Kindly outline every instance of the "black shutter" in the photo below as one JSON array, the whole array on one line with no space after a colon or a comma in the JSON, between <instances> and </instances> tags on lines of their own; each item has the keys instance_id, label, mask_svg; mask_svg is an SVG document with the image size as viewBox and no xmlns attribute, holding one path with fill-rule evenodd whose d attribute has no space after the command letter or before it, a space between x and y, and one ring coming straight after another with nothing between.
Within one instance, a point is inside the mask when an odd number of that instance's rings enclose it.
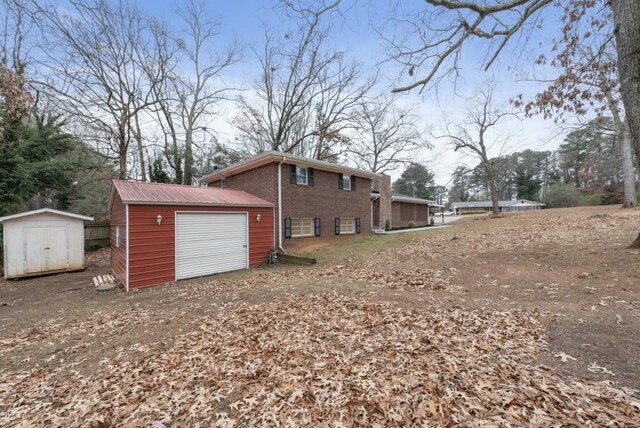
<instances>
[{"instance_id":1,"label":"black shutter","mask_svg":"<svg viewBox=\"0 0 640 428\"><path fill-rule=\"evenodd\" d=\"M356 233L360 233L361 229L361 223L360 218L356 218L355 221L355 223Z\"/></svg>"},{"instance_id":2,"label":"black shutter","mask_svg":"<svg viewBox=\"0 0 640 428\"><path fill-rule=\"evenodd\" d=\"M351 178L351 191L355 191L356 189L356 176L352 175Z\"/></svg>"},{"instance_id":3,"label":"black shutter","mask_svg":"<svg viewBox=\"0 0 640 428\"><path fill-rule=\"evenodd\" d=\"M339 218L335 218L335 233L336 235L340 235L340 220Z\"/></svg>"},{"instance_id":4,"label":"black shutter","mask_svg":"<svg viewBox=\"0 0 640 428\"><path fill-rule=\"evenodd\" d=\"M285 218L284 221L284 236L286 239L291 238L292 235L291 230L291 218Z\"/></svg>"},{"instance_id":5,"label":"black shutter","mask_svg":"<svg viewBox=\"0 0 640 428\"><path fill-rule=\"evenodd\" d=\"M318 237L321 235L321 227L320 218L314 218L314 234L317 238Z\"/></svg>"},{"instance_id":6,"label":"black shutter","mask_svg":"<svg viewBox=\"0 0 640 428\"><path fill-rule=\"evenodd\" d=\"M314 172L313 168L308 168L307 171L308 185L310 186L314 186Z\"/></svg>"},{"instance_id":7,"label":"black shutter","mask_svg":"<svg viewBox=\"0 0 640 428\"><path fill-rule=\"evenodd\" d=\"M343 189L344 187L343 181L343 177L342 174L338 174L339 181L338 183L338 187L339 189Z\"/></svg>"},{"instance_id":8,"label":"black shutter","mask_svg":"<svg viewBox=\"0 0 640 428\"><path fill-rule=\"evenodd\" d=\"M296 166L295 165L291 165L290 172L290 183L292 184L296 184L297 182L296 170Z\"/></svg>"}]
</instances>

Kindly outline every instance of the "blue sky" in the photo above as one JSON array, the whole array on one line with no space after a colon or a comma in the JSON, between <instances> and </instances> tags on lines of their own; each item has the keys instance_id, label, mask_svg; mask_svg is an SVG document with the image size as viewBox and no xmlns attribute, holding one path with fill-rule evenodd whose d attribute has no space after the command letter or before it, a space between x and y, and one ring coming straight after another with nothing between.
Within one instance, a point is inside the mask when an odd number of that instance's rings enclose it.
<instances>
[{"instance_id":1,"label":"blue sky","mask_svg":"<svg viewBox=\"0 0 640 428\"><path fill-rule=\"evenodd\" d=\"M531 62L538 54L539 49L547 49L558 25L557 9L551 9L545 13L546 24L542 30L534 31L525 47L524 40L514 40L489 72L482 71L479 66L487 46L482 42L471 45L463 54L461 76L455 83L450 80L444 82L435 90L419 94L417 90L397 97L399 104L412 107L421 119L421 126L437 134L446 119L451 122L461 121L466 101L460 97L468 96L491 80L496 82L496 100L507 107L509 98L519 93L533 94L537 85L519 81L531 68ZM395 62L385 62L387 46L372 27L394 29L382 26L396 4L401 12L418 10L426 6L423 0L343 0L344 18L334 20L331 41L333 47L347 52L350 57L372 69L379 65L383 76L376 91L387 93L400 76ZM289 28L289 21L276 1L242 0L233 1L211 0L209 4L212 14L220 23L220 41L222 45L236 41L244 48L244 61L227 70L226 79L241 87L249 87L259 75L255 56L250 48L262 45L265 27L284 32ZM545 150L555 148L562 140L552 122L535 118L505 122L505 130L512 136L506 154L527 148ZM421 150L415 157L429 166L435 172L438 185L448 183L452 170L458 165L476 165L474 158L453 152L442 140L431 140L434 146L433 150ZM175 0L138 1L141 8L173 25L177 25ZM212 122L222 141L233 140L234 131L229 122L233 114L233 105L229 104L222 109L222 114ZM398 177L401 171L394 171L391 176Z\"/></svg>"}]
</instances>

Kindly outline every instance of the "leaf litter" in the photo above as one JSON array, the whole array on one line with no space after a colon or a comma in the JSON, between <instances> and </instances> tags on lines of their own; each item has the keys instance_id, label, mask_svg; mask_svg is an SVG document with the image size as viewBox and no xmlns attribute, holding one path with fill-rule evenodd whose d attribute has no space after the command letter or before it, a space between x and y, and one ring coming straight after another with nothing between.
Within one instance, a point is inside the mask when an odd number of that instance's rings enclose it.
<instances>
[{"instance_id":1,"label":"leaf litter","mask_svg":"<svg viewBox=\"0 0 640 428\"><path fill-rule=\"evenodd\" d=\"M330 294L286 297L273 302L237 308L202 318L199 330L180 336L168 350L150 352L134 359L123 351L92 375L55 376L59 368L35 369L23 372L0 372L0 425L5 426L98 426L121 425L174 426L179 425L212 426L486 426L513 425L636 426L640 418L640 404L629 389L612 387L608 383L577 380L559 375L545 366L533 366L528 363L547 346L535 311L499 311L446 309L436 306L428 310L406 309L387 303L370 303L360 299Z\"/></svg>"}]
</instances>

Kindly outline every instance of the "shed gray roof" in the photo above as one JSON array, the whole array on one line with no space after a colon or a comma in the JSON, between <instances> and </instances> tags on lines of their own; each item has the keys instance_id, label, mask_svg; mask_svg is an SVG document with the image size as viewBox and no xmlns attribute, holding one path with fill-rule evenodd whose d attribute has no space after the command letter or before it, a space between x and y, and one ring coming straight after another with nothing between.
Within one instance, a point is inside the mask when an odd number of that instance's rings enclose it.
<instances>
[{"instance_id":1,"label":"shed gray roof","mask_svg":"<svg viewBox=\"0 0 640 428\"><path fill-rule=\"evenodd\" d=\"M492 200L484 200L482 201L455 202L450 206L455 209L456 208L492 208ZM499 207L505 207L514 205L519 204L529 204L533 205L544 206L544 204L538 202L521 199L519 200L506 200L498 201Z\"/></svg>"}]
</instances>

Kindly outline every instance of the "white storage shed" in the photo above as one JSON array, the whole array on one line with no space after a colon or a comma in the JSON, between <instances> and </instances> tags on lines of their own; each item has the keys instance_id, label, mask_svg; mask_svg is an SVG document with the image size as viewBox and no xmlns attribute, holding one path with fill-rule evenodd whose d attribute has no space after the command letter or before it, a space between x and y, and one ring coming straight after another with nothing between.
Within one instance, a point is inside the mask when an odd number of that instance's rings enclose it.
<instances>
[{"instance_id":1,"label":"white storage shed","mask_svg":"<svg viewBox=\"0 0 640 428\"><path fill-rule=\"evenodd\" d=\"M0 217L3 228L4 278L13 278L59 272L81 270L84 266L84 221L92 221L91 217L46 208L2 217Z\"/></svg>"}]
</instances>

